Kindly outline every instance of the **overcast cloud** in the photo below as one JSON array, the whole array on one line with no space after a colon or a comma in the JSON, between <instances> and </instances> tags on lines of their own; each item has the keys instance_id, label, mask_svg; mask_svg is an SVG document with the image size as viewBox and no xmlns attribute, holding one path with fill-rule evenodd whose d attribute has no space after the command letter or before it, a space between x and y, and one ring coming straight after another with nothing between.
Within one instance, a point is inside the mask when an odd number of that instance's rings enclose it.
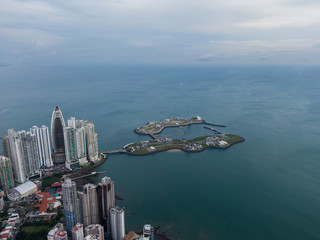
<instances>
[{"instance_id":1,"label":"overcast cloud","mask_svg":"<svg viewBox=\"0 0 320 240\"><path fill-rule=\"evenodd\" d=\"M320 1L310 0L229 0L225 1L211 0L199 0L195 1L181 0L59 0L51 1L1 0L0 15L0 64L6 64L45 63L49 64L62 63L104 63L127 64L133 63L168 64L212 64L216 63L267 64L271 63L288 64L319 64L320 54Z\"/></svg>"}]
</instances>

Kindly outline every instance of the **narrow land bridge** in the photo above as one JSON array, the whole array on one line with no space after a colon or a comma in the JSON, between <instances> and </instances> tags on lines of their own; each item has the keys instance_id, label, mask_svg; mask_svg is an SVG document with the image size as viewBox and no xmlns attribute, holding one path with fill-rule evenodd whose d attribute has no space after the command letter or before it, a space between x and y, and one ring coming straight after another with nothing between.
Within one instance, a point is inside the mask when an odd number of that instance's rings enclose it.
<instances>
[{"instance_id":1,"label":"narrow land bridge","mask_svg":"<svg viewBox=\"0 0 320 240\"><path fill-rule=\"evenodd\" d=\"M102 152L104 154L109 154L120 153L124 153L127 151L124 149L120 149L118 150L113 150Z\"/></svg>"}]
</instances>

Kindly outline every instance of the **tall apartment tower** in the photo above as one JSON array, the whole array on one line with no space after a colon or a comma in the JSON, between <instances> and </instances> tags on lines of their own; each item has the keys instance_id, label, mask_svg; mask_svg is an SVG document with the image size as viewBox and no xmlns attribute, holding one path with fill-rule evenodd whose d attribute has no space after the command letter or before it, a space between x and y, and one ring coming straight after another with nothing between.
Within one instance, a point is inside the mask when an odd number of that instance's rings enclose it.
<instances>
[{"instance_id":1,"label":"tall apartment tower","mask_svg":"<svg viewBox=\"0 0 320 240\"><path fill-rule=\"evenodd\" d=\"M98 144L97 133L95 132L94 125L92 121L91 121L85 126L86 136L87 154L87 156L89 161L96 162L98 159Z\"/></svg>"},{"instance_id":2,"label":"tall apartment tower","mask_svg":"<svg viewBox=\"0 0 320 240\"><path fill-rule=\"evenodd\" d=\"M53 112L51 122L51 135L53 148L54 154L54 162L55 164L64 163L65 161L65 151L64 134L65 124L63 116L61 111L58 106L56 106Z\"/></svg>"},{"instance_id":3,"label":"tall apartment tower","mask_svg":"<svg viewBox=\"0 0 320 240\"><path fill-rule=\"evenodd\" d=\"M107 235L110 235L111 230L110 221L110 209L115 206L115 199L114 182L108 177L103 177L101 183L98 184L98 188L97 192L98 192L100 221L107 233Z\"/></svg>"},{"instance_id":4,"label":"tall apartment tower","mask_svg":"<svg viewBox=\"0 0 320 240\"><path fill-rule=\"evenodd\" d=\"M40 166L45 168L49 168L53 166L52 156L50 140L48 127L44 125L40 128L36 127L38 126L33 126L30 130L30 132L36 136L37 143L38 149L39 154Z\"/></svg>"},{"instance_id":5,"label":"tall apartment tower","mask_svg":"<svg viewBox=\"0 0 320 240\"><path fill-rule=\"evenodd\" d=\"M10 148L10 143L8 133L6 136L2 138L2 142L4 151L4 156L9 158L12 159Z\"/></svg>"},{"instance_id":6,"label":"tall apartment tower","mask_svg":"<svg viewBox=\"0 0 320 240\"><path fill-rule=\"evenodd\" d=\"M86 142L85 128L83 127L79 127L81 128L77 128L75 133L76 135L76 144L77 154L77 158L79 161L80 165L85 165L87 162Z\"/></svg>"},{"instance_id":7,"label":"tall apartment tower","mask_svg":"<svg viewBox=\"0 0 320 240\"><path fill-rule=\"evenodd\" d=\"M81 222L80 211L79 199L77 198L76 183L69 178L66 178L63 184L62 183L63 201L64 211L66 222L66 229L70 238L72 235L72 228L77 224L75 223Z\"/></svg>"},{"instance_id":8,"label":"tall apartment tower","mask_svg":"<svg viewBox=\"0 0 320 240\"><path fill-rule=\"evenodd\" d=\"M112 238L114 240L123 240L125 235L125 225L124 212L124 208L121 208L117 206L116 206L110 209L111 232Z\"/></svg>"},{"instance_id":9,"label":"tall apartment tower","mask_svg":"<svg viewBox=\"0 0 320 240\"><path fill-rule=\"evenodd\" d=\"M91 224L95 224L100 223L99 214L98 198L97 191L97 186L93 184L87 184L83 186L83 197L82 201L83 209L82 215L83 213L83 220L84 226L87 226Z\"/></svg>"},{"instance_id":10,"label":"tall apartment tower","mask_svg":"<svg viewBox=\"0 0 320 240\"><path fill-rule=\"evenodd\" d=\"M78 127L76 123L79 121L76 121L75 117L72 117L68 119L68 127L65 128L64 135L65 140L66 160L66 167L71 170L79 166L79 165L83 166L87 163L87 159L86 140L85 128L81 126L82 127Z\"/></svg>"},{"instance_id":11,"label":"tall apartment tower","mask_svg":"<svg viewBox=\"0 0 320 240\"><path fill-rule=\"evenodd\" d=\"M88 226L85 229L85 234L88 235L96 236L97 234L99 240L100 238L101 240L105 239L104 234L104 227L102 225L98 224L92 224Z\"/></svg>"},{"instance_id":12,"label":"tall apartment tower","mask_svg":"<svg viewBox=\"0 0 320 240\"><path fill-rule=\"evenodd\" d=\"M66 127L64 133L65 150L66 156L66 167L71 170L79 166L79 162L77 158L76 139L76 130L72 127Z\"/></svg>"},{"instance_id":13,"label":"tall apartment tower","mask_svg":"<svg viewBox=\"0 0 320 240\"><path fill-rule=\"evenodd\" d=\"M71 117L67 120L68 126L69 127L71 127L75 129L76 127L77 129L76 125L76 121L75 117Z\"/></svg>"},{"instance_id":14,"label":"tall apartment tower","mask_svg":"<svg viewBox=\"0 0 320 240\"><path fill-rule=\"evenodd\" d=\"M8 129L8 134L10 146L11 157L13 169L15 180L19 183L24 183L27 179L25 172L25 169L23 155L24 153L21 140L18 136L14 129Z\"/></svg>"},{"instance_id":15,"label":"tall apartment tower","mask_svg":"<svg viewBox=\"0 0 320 240\"><path fill-rule=\"evenodd\" d=\"M1 184L5 195L7 195L9 194L9 190L14 187L14 180L12 168L11 159L0 155L0 182Z\"/></svg>"},{"instance_id":16,"label":"tall apartment tower","mask_svg":"<svg viewBox=\"0 0 320 240\"><path fill-rule=\"evenodd\" d=\"M25 174L27 178L39 173L40 166L39 155L37 144L36 136L29 132L23 130L18 132L17 133L17 137L20 139L22 147L22 155Z\"/></svg>"}]
</instances>

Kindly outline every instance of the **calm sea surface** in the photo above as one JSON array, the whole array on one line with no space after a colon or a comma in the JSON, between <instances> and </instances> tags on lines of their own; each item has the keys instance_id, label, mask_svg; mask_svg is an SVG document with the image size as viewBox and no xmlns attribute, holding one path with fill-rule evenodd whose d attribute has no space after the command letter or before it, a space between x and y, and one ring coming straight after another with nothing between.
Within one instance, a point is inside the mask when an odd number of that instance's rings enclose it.
<instances>
[{"instance_id":1,"label":"calm sea surface","mask_svg":"<svg viewBox=\"0 0 320 240\"><path fill-rule=\"evenodd\" d=\"M199 153L167 152L141 157L128 156L123 154L110 155L108 160L96 170L105 170L115 182L116 193L125 199L117 203L126 208L126 230L140 230L145 222L158 226L173 239L269 240L276 239L305 240L320 239L320 67L252 67L219 66L213 67L154 67L68 66L40 67L0 67L0 135L4 136L8 128L19 130L42 124L49 126L53 109L57 105L61 108L65 119L74 116L79 119L93 119L99 136L99 151L118 149L128 143L150 139L146 136L137 136L132 130L150 121L174 117L190 117L199 115L209 122L227 125L227 128L216 128L225 133L234 133L242 136L247 140L226 150L209 150ZM187 134L183 137L194 137L210 133L199 126L179 128ZM165 133L174 134L174 129L168 129Z\"/></svg>"}]
</instances>

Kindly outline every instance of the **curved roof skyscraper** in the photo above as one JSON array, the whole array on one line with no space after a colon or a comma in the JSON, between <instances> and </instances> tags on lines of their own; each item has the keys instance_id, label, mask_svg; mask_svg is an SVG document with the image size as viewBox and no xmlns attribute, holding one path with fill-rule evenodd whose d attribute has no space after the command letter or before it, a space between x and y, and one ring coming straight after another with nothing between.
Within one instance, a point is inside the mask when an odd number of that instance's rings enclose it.
<instances>
[{"instance_id":1,"label":"curved roof skyscraper","mask_svg":"<svg viewBox=\"0 0 320 240\"><path fill-rule=\"evenodd\" d=\"M65 124L63 116L61 111L57 105L54 110L52 115L51 126L51 135L53 147L54 155L54 163L64 163L65 161L65 151L64 134Z\"/></svg>"}]
</instances>

